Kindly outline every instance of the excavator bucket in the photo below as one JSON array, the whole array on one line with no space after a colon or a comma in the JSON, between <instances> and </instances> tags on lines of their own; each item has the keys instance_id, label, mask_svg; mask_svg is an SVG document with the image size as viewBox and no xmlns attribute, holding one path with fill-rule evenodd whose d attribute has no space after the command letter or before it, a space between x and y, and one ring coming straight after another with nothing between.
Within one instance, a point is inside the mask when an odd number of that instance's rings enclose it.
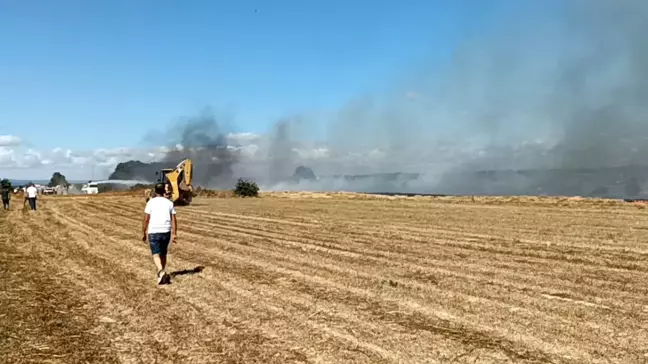
<instances>
[{"instance_id":1,"label":"excavator bucket","mask_svg":"<svg viewBox=\"0 0 648 364\"><path fill-rule=\"evenodd\" d=\"M190 204L192 200L193 194L193 190L191 182L192 180L192 165L191 160L187 159L182 162L178 166L179 173L177 186L179 191L179 202L186 205Z\"/></svg>"}]
</instances>

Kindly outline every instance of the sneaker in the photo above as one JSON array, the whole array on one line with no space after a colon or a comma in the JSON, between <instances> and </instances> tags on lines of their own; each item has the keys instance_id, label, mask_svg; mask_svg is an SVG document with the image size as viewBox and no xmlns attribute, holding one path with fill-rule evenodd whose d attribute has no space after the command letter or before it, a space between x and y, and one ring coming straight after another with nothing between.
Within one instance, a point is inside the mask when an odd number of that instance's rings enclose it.
<instances>
[{"instance_id":1,"label":"sneaker","mask_svg":"<svg viewBox=\"0 0 648 364\"><path fill-rule=\"evenodd\" d=\"M166 273L165 274L164 270L162 270L157 273L157 279L158 285L164 284L164 281Z\"/></svg>"},{"instance_id":2,"label":"sneaker","mask_svg":"<svg viewBox=\"0 0 648 364\"><path fill-rule=\"evenodd\" d=\"M159 285L166 284L170 284L170 279L171 279L170 275L163 270L159 272L158 273L158 283Z\"/></svg>"}]
</instances>

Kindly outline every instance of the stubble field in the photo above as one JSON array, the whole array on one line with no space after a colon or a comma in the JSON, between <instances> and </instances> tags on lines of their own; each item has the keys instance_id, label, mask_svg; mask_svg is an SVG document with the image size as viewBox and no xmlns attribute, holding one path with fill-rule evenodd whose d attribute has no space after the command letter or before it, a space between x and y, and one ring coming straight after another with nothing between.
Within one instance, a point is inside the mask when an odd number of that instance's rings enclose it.
<instances>
[{"instance_id":1,"label":"stubble field","mask_svg":"<svg viewBox=\"0 0 648 364\"><path fill-rule=\"evenodd\" d=\"M149 247L141 241L142 198L124 195L43 197L35 214L22 208L22 201L14 197L12 211L0 214L0 357L3 363L532 363L648 363L648 211L629 204L590 200L519 198L377 198L338 194L270 194L258 199L197 198L192 206L178 208L179 238L169 257L173 284L157 287Z\"/></svg>"}]
</instances>

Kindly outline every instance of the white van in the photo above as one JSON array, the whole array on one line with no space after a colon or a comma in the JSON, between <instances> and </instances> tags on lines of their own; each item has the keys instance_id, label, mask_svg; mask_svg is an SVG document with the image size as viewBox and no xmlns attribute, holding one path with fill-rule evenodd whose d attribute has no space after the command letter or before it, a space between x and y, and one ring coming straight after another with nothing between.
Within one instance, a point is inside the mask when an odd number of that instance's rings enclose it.
<instances>
[{"instance_id":1,"label":"white van","mask_svg":"<svg viewBox=\"0 0 648 364\"><path fill-rule=\"evenodd\" d=\"M99 192L97 183L91 183L93 182L86 184L84 184L81 190L82 193L89 194L98 194Z\"/></svg>"}]
</instances>

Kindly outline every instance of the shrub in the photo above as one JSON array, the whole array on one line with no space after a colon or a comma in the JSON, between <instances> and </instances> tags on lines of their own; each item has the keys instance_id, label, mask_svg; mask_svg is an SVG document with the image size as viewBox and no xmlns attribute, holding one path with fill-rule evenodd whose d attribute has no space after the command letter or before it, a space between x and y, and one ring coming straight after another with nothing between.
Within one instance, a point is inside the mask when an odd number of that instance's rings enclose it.
<instances>
[{"instance_id":1,"label":"shrub","mask_svg":"<svg viewBox=\"0 0 648 364\"><path fill-rule=\"evenodd\" d=\"M0 188L6 188L10 189L12 188L12 184L10 180L6 179L2 179L0 182Z\"/></svg>"},{"instance_id":2,"label":"shrub","mask_svg":"<svg viewBox=\"0 0 648 364\"><path fill-rule=\"evenodd\" d=\"M69 186L68 180L67 182L66 177L59 172L55 172L52 176L49 182L48 186L51 187L55 187L61 185L65 187Z\"/></svg>"},{"instance_id":3,"label":"shrub","mask_svg":"<svg viewBox=\"0 0 648 364\"><path fill-rule=\"evenodd\" d=\"M235 195L239 197L258 197L259 188L256 183L257 182L241 179L237 181L236 187L234 191Z\"/></svg>"}]
</instances>

